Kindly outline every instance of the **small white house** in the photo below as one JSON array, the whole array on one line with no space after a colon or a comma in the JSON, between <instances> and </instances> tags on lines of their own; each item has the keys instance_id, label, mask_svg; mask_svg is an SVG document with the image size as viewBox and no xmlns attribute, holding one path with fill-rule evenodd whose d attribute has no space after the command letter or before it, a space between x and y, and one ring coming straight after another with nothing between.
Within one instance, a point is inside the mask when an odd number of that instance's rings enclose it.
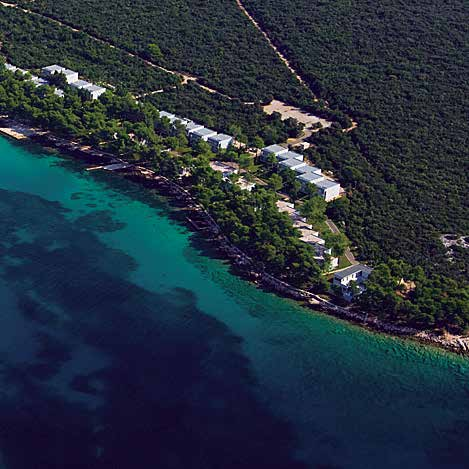
<instances>
[{"instance_id":1,"label":"small white house","mask_svg":"<svg viewBox=\"0 0 469 469\"><path fill-rule=\"evenodd\" d=\"M81 79L69 84L71 85L70 86L75 89L81 90L86 88L89 86L91 86L91 83L87 81Z\"/></svg>"},{"instance_id":2,"label":"small white house","mask_svg":"<svg viewBox=\"0 0 469 469\"><path fill-rule=\"evenodd\" d=\"M15 66L11 64L7 63L4 64L4 65L7 70L14 73L18 68Z\"/></svg>"},{"instance_id":3,"label":"small white house","mask_svg":"<svg viewBox=\"0 0 469 469\"><path fill-rule=\"evenodd\" d=\"M106 92L106 88L101 87L97 85L91 84L91 85L83 89L90 95L91 99L95 100L99 98L100 96Z\"/></svg>"},{"instance_id":4,"label":"small white house","mask_svg":"<svg viewBox=\"0 0 469 469\"><path fill-rule=\"evenodd\" d=\"M189 136L191 143L196 143L202 140L203 141L207 142L209 138L214 136L218 133L216 131L203 127L201 129L195 130L190 132Z\"/></svg>"},{"instance_id":5,"label":"small white house","mask_svg":"<svg viewBox=\"0 0 469 469\"><path fill-rule=\"evenodd\" d=\"M192 121L188 121L188 123L186 124L182 124L185 126L188 137L193 132L201 129L205 127L204 126L200 124L198 124Z\"/></svg>"},{"instance_id":6,"label":"small white house","mask_svg":"<svg viewBox=\"0 0 469 469\"><path fill-rule=\"evenodd\" d=\"M220 150L226 150L232 143L234 139L230 136L225 134L218 134L208 138L208 143L211 145L212 151L216 153Z\"/></svg>"},{"instance_id":7,"label":"small white house","mask_svg":"<svg viewBox=\"0 0 469 469\"><path fill-rule=\"evenodd\" d=\"M313 166L305 165L307 166L303 166L294 170L297 174L307 174L311 173L313 174L322 175L321 169Z\"/></svg>"},{"instance_id":8,"label":"small white house","mask_svg":"<svg viewBox=\"0 0 469 469\"><path fill-rule=\"evenodd\" d=\"M47 78L55 74L63 74L68 84L71 84L79 80L78 72L68 69L58 65L51 65L42 69L42 73L43 77Z\"/></svg>"},{"instance_id":9,"label":"small white house","mask_svg":"<svg viewBox=\"0 0 469 469\"><path fill-rule=\"evenodd\" d=\"M279 159L279 155L281 155L288 152L288 149L279 145L275 144L273 144L262 149L260 160L266 162L272 155L276 157L277 161Z\"/></svg>"},{"instance_id":10,"label":"small white house","mask_svg":"<svg viewBox=\"0 0 469 469\"><path fill-rule=\"evenodd\" d=\"M327 202L335 199L339 197L341 188L340 184L334 181L329 180L322 177L322 180L318 180L314 182L318 189L318 193Z\"/></svg>"},{"instance_id":11,"label":"small white house","mask_svg":"<svg viewBox=\"0 0 469 469\"><path fill-rule=\"evenodd\" d=\"M332 255L332 250L320 244L310 244L314 247L316 252L315 259L320 265L323 265L327 259L330 269L334 269L338 266L339 262L339 258Z\"/></svg>"},{"instance_id":12,"label":"small white house","mask_svg":"<svg viewBox=\"0 0 469 469\"><path fill-rule=\"evenodd\" d=\"M165 111L160 111L159 114L159 116L161 119L166 118L170 121L171 124L177 120L178 119L175 114L170 113Z\"/></svg>"},{"instance_id":13,"label":"small white house","mask_svg":"<svg viewBox=\"0 0 469 469\"><path fill-rule=\"evenodd\" d=\"M282 159L293 159L304 162L304 157L303 155L296 152L290 151L287 152L282 154Z\"/></svg>"},{"instance_id":14,"label":"small white house","mask_svg":"<svg viewBox=\"0 0 469 469\"><path fill-rule=\"evenodd\" d=\"M302 162L297 159L292 158L290 159L284 160L279 162L278 167L280 170L289 169L294 170L298 168L306 166L306 163Z\"/></svg>"},{"instance_id":15,"label":"small white house","mask_svg":"<svg viewBox=\"0 0 469 469\"><path fill-rule=\"evenodd\" d=\"M324 176L322 174L311 171L306 172L297 176L297 180L301 183L302 189L304 191L306 191L307 187L312 184L312 185L316 185L320 181L324 180Z\"/></svg>"},{"instance_id":16,"label":"small white house","mask_svg":"<svg viewBox=\"0 0 469 469\"><path fill-rule=\"evenodd\" d=\"M342 294L347 301L351 301L355 295L360 294L366 290L365 283L372 271L371 267L360 265L354 265L334 274L333 285L341 288ZM352 281L356 286L358 290L354 292L351 286Z\"/></svg>"},{"instance_id":17,"label":"small white house","mask_svg":"<svg viewBox=\"0 0 469 469\"><path fill-rule=\"evenodd\" d=\"M90 98L94 100L99 98L102 94L106 92L106 88L101 87L93 84L84 80L79 80L70 84L71 87L86 92L90 97Z\"/></svg>"}]
</instances>

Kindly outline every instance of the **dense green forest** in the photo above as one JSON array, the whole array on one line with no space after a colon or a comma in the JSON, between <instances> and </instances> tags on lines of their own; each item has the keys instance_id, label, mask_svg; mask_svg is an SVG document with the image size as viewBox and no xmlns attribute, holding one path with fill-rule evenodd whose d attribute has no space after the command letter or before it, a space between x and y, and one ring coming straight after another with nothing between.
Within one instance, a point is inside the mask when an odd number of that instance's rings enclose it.
<instances>
[{"instance_id":1,"label":"dense green forest","mask_svg":"<svg viewBox=\"0 0 469 469\"><path fill-rule=\"evenodd\" d=\"M244 101L270 101L273 96L292 102L303 101L311 96L304 87L300 85L232 0L163 0L156 2L152 0L90 0L79 2L71 2L67 0L40 0L32 2L26 0L19 3L81 28L97 36L111 41L115 44L154 60L169 69L188 72L202 78L207 84Z\"/></svg>"},{"instance_id":2,"label":"dense green forest","mask_svg":"<svg viewBox=\"0 0 469 469\"><path fill-rule=\"evenodd\" d=\"M300 128L294 121L281 121L279 116L266 116L259 104L250 105L209 93L193 83L177 86L179 79L175 76L147 65L142 59L130 56L114 48L90 38L84 33L76 32L47 20L15 9L0 6L0 36L2 43L0 50L12 64L31 70L55 63L80 71L80 75L96 83L109 84L138 94L162 89L166 92L149 95L146 99L162 109L178 112L182 116L186 116L221 131L229 132L250 143L262 144L259 137L269 144L297 135Z\"/></svg>"},{"instance_id":3,"label":"dense green forest","mask_svg":"<svg viewBox=\"0 0 469 469\"><path fill-rule=\"evenodd\" d=\"M428 272L440 272L461 279L468 279L469 251L462 249L455 253L453 262L449 261L438 237L442 232L469 234L469 210L468 197L469 159L467 143L469 132L469 92L467 78L469 74L469 16L466 1L460 0L444 3L434 0L408 2L399 0L338 0L331 2L303 0L246 0L245 4L320 96L356 118L360 127L347 135L333 130L315 134L312 160L332 168L349 191L348 200L337 204L332 214L346 223L348 234L364 259L374 262L398 257L414 265L423 265Z\"/></svg>"},{"instance_id":4,"label":"dense green forest","mask_svg":"<svg viewBox=\"0 0 469 469\"><path fill-rule=\"evenodd\" d=\"M156 90L176 84L180 80L175 76L148 66L141 59L130 56L118 50L88 38L84 33L75 32L35 16L26 14L19 10L12 8L0 6L0 33L1 51L12 64L28 69L32 69L58 63L76 70L91 81L108 83L118 85L132 91L149 91Z\"/></svg>"}]
</instances>

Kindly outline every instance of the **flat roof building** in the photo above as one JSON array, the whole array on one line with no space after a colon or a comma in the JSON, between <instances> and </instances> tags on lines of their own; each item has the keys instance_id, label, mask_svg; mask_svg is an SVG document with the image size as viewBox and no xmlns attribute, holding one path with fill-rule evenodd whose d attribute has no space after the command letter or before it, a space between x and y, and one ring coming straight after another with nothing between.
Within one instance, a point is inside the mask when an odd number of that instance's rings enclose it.
<instances>
[{"instance_id":1,"label":"flat roof building","mask_svg":"<svg viewBox=\"0 0 469 469\"><path fill-rule=\"evenodd\" d=\"M51 65L42 69L42 75L46 78L59 73L64 75L66 80L69 85L79 80L78 73L72 70L63 67L59 65Z\"/></svg>"},{"instance_id":2,"label":"flat roof building","mask_svg":"<svg viewBox=\"0 0 469 469\"><path fill-rule=\"evenodd\" d=\"M355 296L361 294L366 288L365 283L373 269L365 265L357 264L359 265L354 265L335 273L333 280L333 285L340 288L342 295L347 301L351 301ZM354 282L356 288L352 288L350 282Z\"/></svg>"},{"instance_id":3,"label":"flat roof building","mask_svg":"<svg viewBox=\"0 0 469 469\"><path fill-rule=\"evenodd\" d=\"M298 174L308 174L310 173L318 175L322 175L321 170L322 169L312 166L307 165L295 169L295 172Z\"/></svg>"},{"instance_id":4,"label":"flat roof building","mask_svg":"<svg viewBox=\"0 0 469 469\"><path fill-rule=\"evenodd\" d=\"M313 183L317 186L319 195L325 199L323 200L330 201L338 197L339 197L341 188L340 184L334 181L322 178L324 179Z\"/></svg>"},{"instance_id":5,"label":"flat roof building","mask_svg":"<svg viewBox=\"0 0 469 469\"><path fill-rule=\"evenodd\" d=\"M212 151L217 152L217 151L227 149L232 143L234 139L230 136L225 134L217 134L208 138L208 142L211 146L212 147Z\"/></svg>"},{"instance_id":6,"label":"flat roof building","mask_svg":"<svg viewBox=\"0 0 469 469\"><path fill-rule=\"evenodd\" d=\"M76 89L82 89L87 88L87 87L92 85L91 83L81 79L69 84L71 85L70 86Z\"/></svg>"},{"instance_id":7,"label":"flat roof building","mask_svg":"<svg viewBox=\"0 0 469 469\"><path fill-rule=\"evenodd\" d=\"M300 181L302 185L302 189L305 191L309 184L317 185L316 184L324 179L323 175L312 172L305 172L307 173L299 174L296 178Z\"/></svg>"},{"instance_id":8,"label":"flat roof building","mask_svg":"<svg viewBox=\"0 0 469 469\"><path fill-rule=\"evenodd\" d=\"M296 152L291 151L287 151L287 152L282 154L283 158L286 159L295 159L299 161L304 161L304 157L303 155Z\"/></svg>"},{"instance_id":9,"label":"flat roof building","mask_svg":"<svg viewBox=\"0 0 469 469\"><path fill-rule=\"evenodd\" d=\"M306 163L302 162L297 159L292 158L290 159L284 160L279 162L278 167L279 165L279 169L289 169L294 170L303 166L306 166Z\"/></svg>"},{"instance_id":10,"label":"flat roof building","mask_svg":"<svg viewBox=\"0 0 469 469\"><path fill-rule=\"evenodd\" d=\"M266 161L272 156L277 157L278 160L279 155L281 155L288 152L288 149L282 146L275 144L273 144L262 149L260 160L261 158L261 161Z\"/></svg>"},{"instance_id":11,"label":"flat roof building","mask_svg":"<svg viewBox=\"0 0 469 469\"><path fill-rule=\"evenodd\" d=\"M216 131L203 127L201 129L195 130L190 132L190 138L192 142L197 142L201 140L207 142L209 138L216 135L217 133Z\"/></svg>"},{"instance_id":12,"label":"flat roof building","mask_svg":"<svg viewBox=\"0 0 469 469\"><path fill-rule=\"evenodd\" d=\"M85 88L84 88L93 100L97 99L103 94L106 92L106 88L97 85L91 84L91 85Z\"/></svg>"},{"instance_id":13,"label":"flat roof building","mask_svg":"<svg viewBox=\"0 0 469 469\"><path fill-rule=\"evenodd\" d=\"M204 126L200 124L198 124L192 121L188 121L188 122L185 126L187 133L190 134L195 131L198 130L202 129Z\"/></svg>"},{"instance_id":14,"label":"flat roof building","mask_svg":"<svg viewBox=\"0 0 469 469\"><path fill-rule=\"evenodd\" d=\"M159 116L161 119L166 118L172 123L178 119L175 114L164 111L160 111L159 114Z\"/></svg>"}]
</instances>

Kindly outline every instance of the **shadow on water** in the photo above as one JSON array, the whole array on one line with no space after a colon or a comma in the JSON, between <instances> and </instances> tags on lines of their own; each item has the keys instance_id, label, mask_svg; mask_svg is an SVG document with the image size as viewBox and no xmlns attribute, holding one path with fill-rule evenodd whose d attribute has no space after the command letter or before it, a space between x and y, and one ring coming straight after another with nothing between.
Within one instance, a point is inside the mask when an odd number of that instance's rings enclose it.
<instances>
[{"instance_id":1,"label":"shadow on water","mask_svg":"<svg viewBox=\"0 0 469 469\"><path fill-rule=\"evenodd\" d=\"M240 339L232 335L222 323L205 315L197 308L195 295L187 289L176 289L164 294L143 289L127 280L136 263L124 253L110 249L85 227L90 220L70 221L59 204L26 194L0 191L1 242L2 276L16 297L16 309L11 316L20 315L35 326L30 341L35 343L31 360L18 364L1 355L0 379L5 393L0 396L0 439L4 463L7 469L46 468L235 468L306 468L293 457L295 442L290 427L270 413L254 392L256 385L240 346ZM19 229L31 232L33 240L26 241L17 234ZM77 358L84 347L91 351L85 360ZM109 230L119 229L110 217ZM4 257L18 261L3 264ZM73 373L62 371L72 364Z\"/></svg>"}]
</instances>

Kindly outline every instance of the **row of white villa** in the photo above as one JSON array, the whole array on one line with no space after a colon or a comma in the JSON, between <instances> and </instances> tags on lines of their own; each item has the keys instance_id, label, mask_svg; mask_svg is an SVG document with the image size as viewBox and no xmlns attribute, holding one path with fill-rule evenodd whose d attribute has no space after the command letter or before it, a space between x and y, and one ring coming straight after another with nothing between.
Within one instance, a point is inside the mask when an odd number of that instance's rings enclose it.
<instances>
[{"instance_id":1,"label":"row of white villa","mask_svg":"<svg viewBox=\"0 0 469 469\"><path fill-rule=\"evenodd\" d=\"M20 73L24 75L28 74L29 72L31 82L37 87L39 87L45 85L49 85L49 82L43 78L36 76L32 74L28 71L20 68L8 63L5 63L5 68L9 71L13 73L19 72ZM61 97L65 96L63 91L59 89L55 89L54 92L57 96Z\"/></svg>"},{"instance_id":2,"label":"row of white villa","mask_svg":"<svg viewBox=\"0 0 469 469\"><path fill-rule=\"evenodd\" d=\"M159 111L160 118L166 118L174 127L178 123L184 128L191 144L195 144L201 141L207 142L215 153L221 150L226 150L235 142L233 137L222 133L218 133L214 130L207 128L202 125L198 124L191 120L179 117L174 114L164 111Z\"/></svg>"},{"instance_id":3,"label":"row of white villa","mask_svg":"<svg viewBox=\"0 0 469 469\"><path fill-rule=\"evenodd\" d=\"M310 185L314 185L319 195L327 201L334 200L340 196L341 188L340 184L325 177L322 173L321 169L307 164L304 160L304 156L298 153L291 151L280 145L274 144L262 149L260 160L264 162L271 161L273 157L278 165L278 169L290 169L297 174L297 178L301 183L303 191Z\"/></svg>"},{"instance_id":4,"label":"row of white villa","mask_svg":"<svg viewBox=\"0 0 469 469\"><path fill-rule=\"evenodd\" d=\"M50 65L52 66L44 67L41 71L41 76L45 79L49 78L56 74L62 74L65 78L66 81L69 86L75 89L83 91L93 100L97 99L108 90L103 87L99 86L87 81L79 79L79 75L78 72L65 68L59 65Z\"/></svg>"},{"instance_id":5,"label":"row of white villa","mask_svg":"<svg viewBox=\"0 0 469 469\"><path fill-rule=\"evenodd\" d=\"M332 256L332 249L325 247L325 240L319 237L319 232L313 230L312 224L308 224L306 218L302 216L298 210L296 210L294 204L279 199L276 204L279 211L288 214L292 221L294 227L298 229L301 235L300 239L304 242L314 247L315 249L315 260L322 266L328 259L330 270L337 268L340 260L336 257Z\"/></svg>"},{"instance_id":6,"label":"row of white villa","mask_svg":"<svg viewBox=\"0 0 469 469\"><path fill-rule=\"evenodd\" d=\"M339 263L339 259L332 255L332 249L325 247L325 240L320 237L318 232L313 229L312 225L308 224L305 218L295 208L294 204L279 199L277 206L280 212L287 213L293 222L293 226L299 230L301 235L299 239L315 248L315 254L314 258L320 265L324 265L327 260L330 271L336 269ZM356 264L341 270L334 273L332 284L338 288L343 298L347 301L351 301L366 289L365 283L372 271L372 268L361 264Z\"/></svg>"},{"instance_id":7,"label":"row of white villa","mask_svg":"<svg viewBox=\"0 0 469 469\"><path fill-rule=\"evenodd\" d=\"M99 98L107 89L84 80L80 80L78 72L68 69L58 65L50 65L52 66L45 67L41 69L41 77L30 74L31 80L36 87L47 85L50 85L48 79L55 74L61 74L64 76L67 83L70 87L86 92L90 98L94 100ZM18 72L24 74L31 73L26 70L20 68L6 62L5 68L13 73ZM63 98L64 94L63 90L55 88L54 94Z\"/></svg>"}]
</instances>

